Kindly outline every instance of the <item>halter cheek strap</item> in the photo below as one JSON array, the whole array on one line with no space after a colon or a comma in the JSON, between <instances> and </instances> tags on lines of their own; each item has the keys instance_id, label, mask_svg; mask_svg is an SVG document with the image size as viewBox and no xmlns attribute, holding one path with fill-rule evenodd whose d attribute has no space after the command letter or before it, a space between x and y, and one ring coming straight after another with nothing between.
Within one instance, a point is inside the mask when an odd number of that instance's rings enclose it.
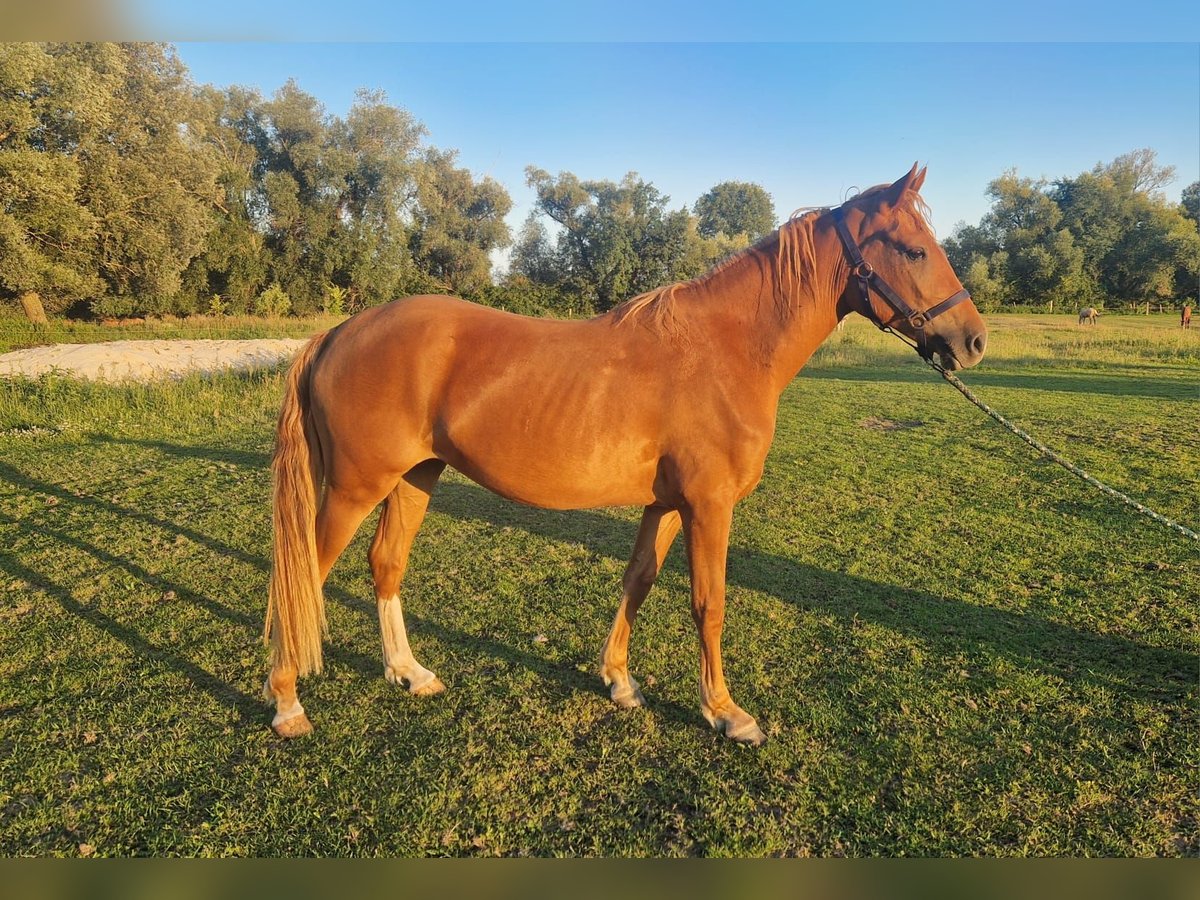
<instances>
[{"instance_id":1,"label":"halter cheek strap","mask_svg":"<svg viewBox=\"0 0 1200 900\"><path fill-rule=\"evenodd\" d=\"M869 303L871 289L875 290L897 314L885 323L871 317L877 327L885 331L890 330L892 325L901 320L906 321L917 334L920 344L924 345L924 327L929 321L960 303L970 299L969 292L965 288L927 310L919 311L912 309L887 283L864 258L859 247L846 226L843 210L839 207L831 210L833 221L850 261L852 274L857 278L863 298Z\"/></svg>"}]
</instances>

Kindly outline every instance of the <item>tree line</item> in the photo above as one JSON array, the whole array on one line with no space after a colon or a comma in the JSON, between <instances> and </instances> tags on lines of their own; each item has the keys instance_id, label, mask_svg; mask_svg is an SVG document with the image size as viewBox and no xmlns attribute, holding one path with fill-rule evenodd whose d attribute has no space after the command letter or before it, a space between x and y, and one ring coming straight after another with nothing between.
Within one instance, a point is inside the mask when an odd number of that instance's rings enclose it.
<instances>
[{"instance_id":1,"label":"tree line","mask_svg":"<svg viewBox=\"0 0 1200 900\"><path fill-rule=\"evenodd\" d=\"M422 125L379 93L361 91L345 117L329 116L316 99L290 81L269 99L242 87L196 86L169 44L26 43L0 45L0 288L10 297L36 291L51 311L84 310L103 316L172 312L312 312L319 308L374 304L417 289L471 290L490 282L489 251L509 241L504 219L512 202L501 185L456 166L455 153L424 145Z\"/></svg>"},{"instance_id":2,"label":"tree line","mask_svg":"<svg viewBox=\"0 0 1200 900\"><path fill-rule=\"evenodd\" d=\"M1074 176L1050 181L1019 176L1015 170L1007 171L987 185L991 206L978 225L959 224L943 245L949 258L978 305L986 309L1009 305L1043 305L1058 301L1065 307L1196 299L1200 273L1200 181L1186 187L1178 204L1168 200L1162 189L1176 178L1174 167L1158 165L1155 151L1142 148Z\"/></svg>"},{"instance_id":3,"label":"tree line","mask_svg":"<svg viewBox=\"0 0 1200 900\"><path fill-rule=\"evenodd\" d=\"M584 179L529 166L525 179L535 194L535 208L514 239L505 221L513 202L503 185L458 166L456 151L430 146L423 125L379 92L360 91L345 117L332 115L292 80L267 99L252 89L194 84L169 43L12 43L0 45L0 304L35 296L51 312L111 317L148 314L349 312L411 293L449 292L519 312L588 315L662 284L692 278L771 231L777 223L771 197L760 185L732 180L716 185L691 206L676 206L650 182L631 172L618 181ZM1175 174L1146 149L1053 183L1005 173L987 187L992 207L977 226L960 224L943 245L964 281L982 307L1060 301L1085 304L1195 296L1200 269L1200 183L1185 188L1182 203L1170 203L1161 192ZM507 271L497 278L492 261L510 247Z\"/></svg>"},{"instance_id":4,"label":"tree line","mask_svg":"<svg viewBox=\"0 0 1200 900\"><path fill-rule=\"evenodd\" d=\"M513 204L503 185L457 165L456 151L430 146L423 125L379 92L360 91L345 117L333 116L292 80L268 99L251 89L194 84L169 43L12 43L0 45L0 302L36 295L48 311L109 317L147 314L344 312L420 292L449 292L527 312L587 313L609 307L628 293L698 274L722 256L773 228L771 199L756 185L730 183L716 187L692 211L668 208L669 199L632 173L619 183L581 181L568 173L554 177L531 167L528 177L538 194L538 213L559 222L565 234L552 243L536 215L519 235L509 276L495 283L491 256L513 243L505 218Z\"/></svg>"}]
</instances>

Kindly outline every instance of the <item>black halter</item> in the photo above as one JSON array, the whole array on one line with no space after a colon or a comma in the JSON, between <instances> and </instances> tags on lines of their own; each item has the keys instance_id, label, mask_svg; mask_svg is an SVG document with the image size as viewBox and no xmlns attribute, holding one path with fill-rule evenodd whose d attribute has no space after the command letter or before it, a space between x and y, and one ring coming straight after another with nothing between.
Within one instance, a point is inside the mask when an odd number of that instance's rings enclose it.
<instances>
[{"instance_id":1,"label":"black halter","mask_svg":"<svg viewBox=\"0 0 1200 900\"><path fill-rule=\"evenodd\" d=\"M929 321L971 297L965 288L927 310L917 311L911 308L887 283L863 257L859 247L847 228L842 207L831 209L832 218L850 261L852 274L857 278L863 298L870 309L870 292L873 288L897 314L886 322L880 321L872 315L871 319L881 330L894 333L892 325L904 319L914 331L918 341L916 347L922 356L926 356L924 327Z\"/></svg>"}]
</instances>

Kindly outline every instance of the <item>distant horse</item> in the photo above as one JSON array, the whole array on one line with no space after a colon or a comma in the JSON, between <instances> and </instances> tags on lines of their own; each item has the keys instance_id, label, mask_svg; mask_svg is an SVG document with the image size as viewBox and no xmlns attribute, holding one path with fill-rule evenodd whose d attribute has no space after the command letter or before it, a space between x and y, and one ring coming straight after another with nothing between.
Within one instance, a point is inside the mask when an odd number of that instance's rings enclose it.
<instances>
[{"instance_id":1,"label":"distant horse","mask_svg":"<svg viewBox=\"0 0 1200 900\"><path fill-rule=\"evenodd\" d=\"M1191 306L1186 304L1182 307L1181 314L1181 327L1185 329L1190 329L1191 325L1192 310Z\"/></svg>"},{"instance_id":2,"label":"distant horse","mask_svg":"<svg viewBox=\"0 0 1200 900\"><path fill-rule=\"evenodd\" d=\"M1095 307L1088 307L1079 309L1079 315L1078 324L1082 325L1086 322L1094 326L1096 324L1096 320L1100 313Z\"/></svg>"},{"instance_id":3,"label":"distant horse","mask_svg":"<svg viewBox=\"0 0 1200 900\"><path fill-rule=\"evenodd\" d=\"M643 705L638 683L628 672L628 644L634 621L679 530L684 531L691 582L691 609L700 640L700 708L710 725L734 740L758 745L766 739L753 718L732 700L723 673L720 639L724 620L727 551L734 506L758 484L774 432L779 396L822 341L851 311L900 332L950 370L974 365L985 352L986 328L931 231L919 193L926 172L915 167L895 183L872 188L836 208L808 212L699 278L646 293L588 321L529 319L445 296L416 296L364 311L308 343L289 370L273 460L273 562L267 618L273 664L264 691L276 705L273 728L287 738L312 730L296 693L297 676L321 669L325 619L321 585L367 514L386 500L369 553L381 630L385 677L418 695L442 692L443 682L415 659L407 638L399 592L410 549L440 475L447 464L505 498L540 507L561 509L638 505L644 510L614 623L601 652L600 674L618 706Z\"/></svg>"}]
</instances>

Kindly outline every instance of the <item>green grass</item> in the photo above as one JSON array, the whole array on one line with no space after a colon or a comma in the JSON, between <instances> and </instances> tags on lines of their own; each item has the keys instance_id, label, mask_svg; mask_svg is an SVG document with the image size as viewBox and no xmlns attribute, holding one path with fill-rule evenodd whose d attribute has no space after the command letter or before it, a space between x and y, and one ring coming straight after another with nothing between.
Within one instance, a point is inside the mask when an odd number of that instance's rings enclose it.
<instances>
[{"instance_id":1,"label":"green grass","mask_svg":"<svg viewBox=\"0 0 1200 900\"><path fill-rule=\"evenodd\" d=\"M0 854L95 854L606 855L1197 855L1197 640L1198 546L1110 501L1001 431L888 338L859 323L834 336L786 393L764 481L734 518L725 658L733 694L772 736L761 751L733 745L710 731L696 709L696 651L681 547L675 548L633 634L631 671L643 682L648 709L614 709L594 672L637 521L637 510L546 512L514 506L448 473L413 552L405 599L416 654L449 685L442 697L415 699L384 682L366 556L369 522L330 577L327 674L302 681L300 693L318 732L291 744L273 738L259 693L267 659L259 639L269 565L268 454L282 379L277 372L117 388L57 379L0 383ZM1194 528L1200 525L1200 332L1182 336L1162 320L1104 318L1094 333L1039 317L996 317L988 361L963 376L991 404L1107 482Z\"/></svg>"}]
</instances>

